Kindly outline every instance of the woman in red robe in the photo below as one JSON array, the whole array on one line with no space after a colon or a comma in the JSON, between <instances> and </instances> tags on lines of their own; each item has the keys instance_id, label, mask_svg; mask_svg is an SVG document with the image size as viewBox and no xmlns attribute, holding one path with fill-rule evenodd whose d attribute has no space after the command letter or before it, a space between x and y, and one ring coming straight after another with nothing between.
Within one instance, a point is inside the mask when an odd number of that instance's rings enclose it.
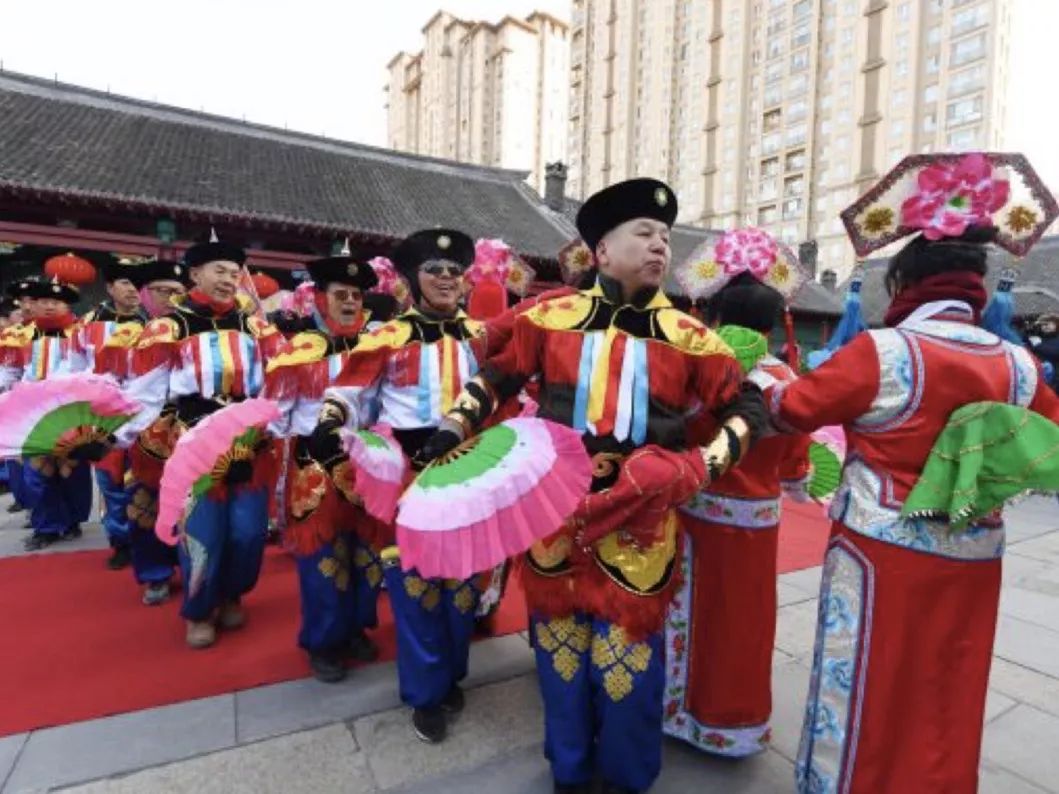
<instances>
[{"instance_id":1,"label":"woman in red robe","mask_svg":"<svg viewBox=\"0 0 1059 794\"><path fill-rule=\"evenodd\" d=\"M985 302L986 241L993 240L1022 254L1057 214L1054 200L1043 190L1015 201L995 155L912 157L844 214L860 255L915 229L923 231L891 260L886 281L892 298L883 329L862 333L815 371L790 384L777 384L766 395L776 426L804 433L832 423L844 425L849 448L840 486L832 505L833 530L825 557L814 658L806 716L796 768L799 791L846 794L975 793L984 713L999 596L1004 533L999 514L956 532L944 521L903 517L902 505L919 478L934 442L954 411L970 403L986 401L1017 405L1059 422L1059 401L1045 384L1038 365L1027 351L977 327ZM1033 172L1022 172L1023 183L1034 181Z\"/></svg>"},{"instance_id":2,"label":"woman in red robe","mask_svg":"<svg viewBox=\"0 0 1059 794\"><path fill-rule=\"evenodd\" d=\"M664 732L712 754L741 758L767 749L770 736L771 682L777 608L777 558L781 500L785 480L795 490L808 477L808 434L779 435L763 439L753 446L739 465L695 494L679 511L684 535L683 584L668 612L666 631L667 673ZM768 337L780 320L785 301L805 282L795 255L764 231L754 228L731 231L693 255L676 271L675 280L692 299L708 299L707 318L734 353L744 371L764 383L789 383L796 377L790 366L769 354ZM704 279L690 271L699 263L714 263L713 276Z\"/></svg>"}]
</instances>

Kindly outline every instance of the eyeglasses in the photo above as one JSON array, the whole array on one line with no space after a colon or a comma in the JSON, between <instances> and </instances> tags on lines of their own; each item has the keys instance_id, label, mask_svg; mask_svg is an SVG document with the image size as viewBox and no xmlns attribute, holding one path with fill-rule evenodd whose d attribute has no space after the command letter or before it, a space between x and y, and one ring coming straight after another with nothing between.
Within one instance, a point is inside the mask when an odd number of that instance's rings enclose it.
<instances>
[{"instance_id":1,"label":"eyeglasses","mask_svg":"<svg viewBox=\"0 0 1059 794\"><path fill-rule=\"evenodd\" d=\"M339 288L330 291L328 294L330 295L339 302L354 301L362 301L362 291L355 289L345 289Z\"/></svg>"},{"instance_id":2,"label":"eyeglasses","mask_svg":"<svg viewBox=\"0 0 1059 794\"><path fill-rule=\"evenodd\" d=\"M185 291L181 288L157 286L150 286L148 289L153 293L165 297L171 297L179 294L183 294Z\"/></svg>"},{"instance_id":3,"label":"eyeglasses","mask_svg":"<svg viewBox=\"0 0 1059 794\"><path fill-rule=\"evenodd\" d=\"M459 277L463 274L464 268L460 265L452 262L434 261L423 264L420 269L420 272L438 278L448 276Z\"/></svg>"}]
</instances>

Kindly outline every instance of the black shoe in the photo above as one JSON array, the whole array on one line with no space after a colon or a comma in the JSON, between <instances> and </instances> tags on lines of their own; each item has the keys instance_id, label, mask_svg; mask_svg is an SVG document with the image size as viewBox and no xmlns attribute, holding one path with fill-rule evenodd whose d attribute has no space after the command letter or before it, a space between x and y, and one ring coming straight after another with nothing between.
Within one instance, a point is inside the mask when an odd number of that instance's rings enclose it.
<instances>
[{"instance_id":1,"label":"black shoe","mask_svg":"<svg viewBox=\"0 0 1059 794\"><path fill-rule=\"evenodd\" d=\"M591 794L592 788L591 784L587 783L579 784L566 784L555 781L553 790L554 794Z\"/></svg>"},{"instance_id":2,"label":"black shoe","mask_svg":"<svg viewBox=\"0 0 1059 794\"><path fill-rule=\"evenodd\" d=\"M379 656L379 649L362 629L354 636L350 642L348 650L350 657L355 661L365 663L375 662Z\"/></svg>"},{"instance_id":3,"label":"black shoe","mask_svg":"<svg viewBox=\"0 0 1059 794\"><path fill-rule=\"evenodd\" d=\"M626 787L616 785L604 782L600 790L601 794L640 794L638 790Z\"/></svg>"},{"instance_id":4,"label":"black shoe","mask_svg":"<svg viewBox=\"0 0 1059 794\"><path fill-rule=\"evenodd\" d=\"M82 537L83 533L80 524L73 524L62 534L61 539L66 540L73 540Z\"/></svg>"},{"instance_id":5,"label":"black shoe","mask_svg":"<svg viewBox=\"0 0 1059 794\"><path fill-rule=\"evenodd\" d=\"M336 654L329 652L310 652L309 657L310 666L316 679L324 683L337 683L345 679L347 671L341 660Z\"/></svg>"},{"instance_id":6,"label":"black shoe","mask_svg":"<svg viewBox=\"0 0 1059 794\"><path fill-rule=\"evenodd\" d=\"M126 568L131 563L131 553L128 546L119 546L114 548L112 554L108 559L106 564L108 569L116 571Z\"/></svg>"},{"instance_id":7,"label":"black shoe","mask_svg":"<svg viewBox=\"0 0 1059 794\"><path fill-rule=\"evenodd\" d=\"M34 533L24 541L24 549L28 551L34 551L43 549L53 544L58 539L56 535L40 533Z\"/></svg>"},{"instance_id":8,"label":"black shoe","mask_svg":"<svg viewBox=\"0 0 1059 794\"><path fill-rule=\"evenodd\" d=\"M465 699L463 691L458 685L454 685L442 701L440 705L441 709L446 713L452 715L460 713L464 709L465 703Z\"/></svg>"},{"instance_id":9,"label":"black shoe","mask_svg":"<svg viewBox=\"0 0 1059 794\"><path fill-rule=\"evenodd\" d=\"M6 508L6 512L10 514L15 514L24 511L26 508L18 502L14 502Z\"/></svg>"},{"instance_id":10,"label":"black shoe","mask_svg":"<svg viewBox=\"0 0 1059 794\"><path fill-rule=\"evenodd\" d=\"M424 742L432 744L440 743L446 737L446 721L444 713L440 707L430 707L428 708L418 708L413 710L412 720L415 733L418 738Z\"/></svg>"}]
</instances>

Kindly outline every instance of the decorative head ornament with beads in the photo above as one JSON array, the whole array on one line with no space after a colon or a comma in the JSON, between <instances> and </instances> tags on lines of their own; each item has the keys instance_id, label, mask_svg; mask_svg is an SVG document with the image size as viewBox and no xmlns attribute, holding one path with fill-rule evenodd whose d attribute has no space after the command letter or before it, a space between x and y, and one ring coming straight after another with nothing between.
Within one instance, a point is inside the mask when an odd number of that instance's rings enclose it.
<instances>
[{"instance_id":1,"label":"decorative head ornament with beads","mask_svg":"<svg viewBox=\"0 0 1059 794\"><path fill-rule=\"evenodd\" d=\"M876 185L842 213L841 217L858 256L862 257L908 235L920 232L930 241L958 237L972 226L996 227L995 243L1017 256L1026 254L1059 214L1059 206L1022 153L975 153L914 154L905 158Z\"/></svg>"},{"instance_id":2,"label":"decorative head ornament with beads","mask_svg":"<svg viewBox=\"0 0 1059 794\"><path fill-rule=\"evenodd\" d=\"M560 249L558 256L562 281L568 285L575 285L579 283L584 275L596 267L595 259L592 251L583 240L578 237L571 240Z\"/></svg>"},{"instance_id":3,"label":"decorative head ornament with beads","mask_svg":"<svg viewBox=\"0 0 1059 794\"><path fill-rule=\"evenodd\" d=\"M681 292L692 300L708 299L741 274L746 272L763 284L777 290L789 302L805 282L806 276L796 255L790 247L776 240L766 231L753 226L728 231L699 245L688 258L675 268L674 278Z\"/></svg>"}]
</instances>

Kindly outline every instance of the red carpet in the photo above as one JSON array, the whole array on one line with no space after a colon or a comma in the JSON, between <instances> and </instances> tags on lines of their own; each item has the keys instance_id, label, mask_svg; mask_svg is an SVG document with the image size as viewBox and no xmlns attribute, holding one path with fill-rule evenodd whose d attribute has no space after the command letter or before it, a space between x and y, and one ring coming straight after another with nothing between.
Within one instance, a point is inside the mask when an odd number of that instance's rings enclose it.
<instances>
[{"instance_id":1,"label":"red carpet","mask_svg":"<svg viewBox=\"0 0 1059 794\"><path fill-rule=\"evenodd\" d=\"M158 608L142 607L130 571L110 572L105 569L106 551L79 552L0 559L0 636L5 637L0 663L0 736L240 690L309 676L305 655L295 646L299 615L296 574L292 559L275 548L269 548L258 587L245 599L248 626L236 632L221 633L217 646L206 651L190 651L185 645L178 597ZM789 504L780 537L779 566L781 573L821 563L829 526L818 507ZM513 581L495 623L499 635L525 628L525 606L520 588ZM392 618L384 596L380 605L381 629L373 634L386 661L394 657L395 645Z\"/></svg>"},{"instance_id":2,"label":"red carpet","mask_svg":"<svg viewBox=\"0 0 1059 794\"><path fill-rule=\"evenodd\" d=\"M821 565L830 531L831 523L822 507L813 503L798 503L787 499L783 502L778 554L778 572L783 573Z\"/></svg>"}]
</instances>

